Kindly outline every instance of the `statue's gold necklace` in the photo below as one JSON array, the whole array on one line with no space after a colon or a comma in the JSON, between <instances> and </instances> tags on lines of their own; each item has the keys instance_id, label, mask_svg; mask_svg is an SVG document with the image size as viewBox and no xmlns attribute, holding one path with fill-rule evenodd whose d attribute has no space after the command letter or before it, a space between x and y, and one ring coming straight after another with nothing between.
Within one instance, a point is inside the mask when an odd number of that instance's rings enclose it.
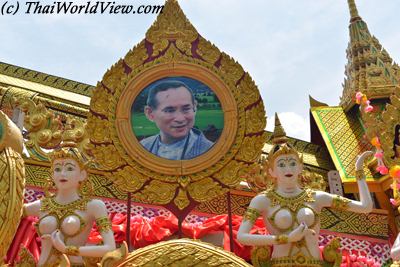
<instances>
[{"instance_id":1,"label":"statue's gold necklace","mask_svg":"<svg viewBox=\"0 0 400 267\"><path fill-rule=\"evenodd\" d=\"M66 216L74 214L76 210L86 211L87 207L87 203L91 200L88 198L84 197L67 204L61 204L57 202L56 203L55 197L48 197L50 198L46 198L42 199L41 204L41 209L39 209L43 212L47 212L50 215L56 215L59 220L66 217Z\"/></svg>"},{"instance_id":2,"label":"statue's gold necklace","mask_svg":"<svg viewBox=\"0 0 400 267\"><path fill-rule=\"evenodd\" d=\"M313 191L309 189L306 189L303 191L298 195L294 197L288 197L282 196L279 194L274 190L270 190L265 193L271 202L270 206L273 207L279 205L283 208L286 207L292 212L295 213L302 207L304 207L304 203L307 202L315 202L314 196L313 195Z\"/></svg>"},{"instance_id":3,"label":"statue's gold necklace","mask_svg":"<svg viewBox=\"0 0 400 267\"><path fill-rule=\"evenodd\" d=\"M292 197L286 197L281 195L274 190L270 190L265 193L266 197L270 200L270 207L272 208L279 205L279 209L275 210L269 220L272 226L281 231L290 231L294 229L297 218L298 211L302 208L306 208L311 209L316 217L313 224L308 227L313 227L317 221L318 213L310 206L305 203L315 202L314 194L313 190L306 189L296 196ZM291 225L287 227L283 227L275 222L275 218L280 211L285 209L288 210L291 215L292 221Z\"/></svg>"}]
</instances>

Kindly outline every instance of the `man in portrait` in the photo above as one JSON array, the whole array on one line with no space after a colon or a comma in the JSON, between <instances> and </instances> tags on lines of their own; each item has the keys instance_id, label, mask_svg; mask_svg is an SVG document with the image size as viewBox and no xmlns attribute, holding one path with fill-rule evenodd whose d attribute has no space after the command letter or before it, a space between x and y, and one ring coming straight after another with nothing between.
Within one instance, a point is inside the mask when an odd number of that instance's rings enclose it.
<instances>
[{"instance_id":1,"label":"man in portrait","mask_svg":"<svg viewBox=\"0 0 400 267\"><path fill-rule=\"evenodd\" d=\"M160 131L159 134L148 137L144 139L140 142L148 151L160 157L173 160L185 160L194 158L204 153L212 147L214 143L207 139L203 133L194 127L197 108L197 102L191 89L185 83L175 80L161 82L149 90L147 101L144 111L146 116L150 121L154 122Z\"/></svg>"}]
</instances>

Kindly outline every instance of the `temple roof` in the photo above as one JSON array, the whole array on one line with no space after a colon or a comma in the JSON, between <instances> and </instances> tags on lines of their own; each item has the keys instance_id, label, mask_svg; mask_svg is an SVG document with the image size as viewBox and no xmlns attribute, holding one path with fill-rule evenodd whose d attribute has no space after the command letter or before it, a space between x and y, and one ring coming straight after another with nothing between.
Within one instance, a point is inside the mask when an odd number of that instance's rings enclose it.
<instances>
[{"instance_id":1,"label":"temple roof","mask_svg":"<svg viewBox=\"0 0 400 267\"><path fill-rule=\"evenodd\" d=\"M360 17L354 0L348 0L351 18L349 28L350 39L347 50L347 56L348 62L345 69L345 80L343 86L343 93L339 104L347 111L353 107L355 103L355 94L359 91L364 93L371 99L388 98L396 88L398 88L400 77L399 67L392 59L386 50L382 46L376 37L371 34L365 21Z\"/></svg>"},{"instance_id":2,"label":"temple roof","mask_svg":"<svg viewBox=\"0 0 400 267\"><path fill-rule=\"evenodd\" d=\"M12 107L12 98L22 96L29 98L36 102L41 102L47 107L58 112L58 114L68 114L75 115L81 118L85 118L87 114L90 102L90 96L94 86L51 75L44 73L1 62L0 63L0 97L1 101L0 108L10 116Z\"/></svg>"},{"instance_id":3,"label":"temple roof","mask_svg":"<svg viewBox=\"0 0 400 267\"><path fill-rule=\"evenodd\" d=\"M332 107L323 106L319 107L312 107L311 110L312 117L315 121L326 145L336 168L339 172L342 180L342 182L354 181L355 177L355 165L356 157L362 152L372 148L368 142L363 141L364 129L362 124L355 110L346 113L342 107ZM374 178L369 169L365 167L365 171L367 178L372 179Z\"/></svg>"},{"instance_id":4,"label":"temple roof","mask_svg":"<svg viewBox=\"0 0 400 267\"><path fill-rule=\"evenodd\" d=\"M1 62L0 61L0 76L4 75L10 77L44 85L52 88L70 92L86 96L90 96L94 86L59 77L17 66ZM4 82L0 80L0 83Z\"/></svg>"}]
</instances>

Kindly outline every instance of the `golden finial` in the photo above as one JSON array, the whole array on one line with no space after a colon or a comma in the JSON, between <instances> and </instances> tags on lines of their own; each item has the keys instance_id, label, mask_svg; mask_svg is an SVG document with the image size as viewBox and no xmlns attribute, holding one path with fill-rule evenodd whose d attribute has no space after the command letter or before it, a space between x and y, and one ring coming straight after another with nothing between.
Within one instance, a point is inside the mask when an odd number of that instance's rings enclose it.
<instances>
[{"instance_id":1,"label":"golden finial","mask_svg":"<svg viewBox=\"0 0 400 267\"><path fill-rule=\"evenodd\" d=\"M286 143L287 141L286 133L282 126L279 118L277 113L275 113L275 126L272 138L272 142L275 144L279 144Z\"/></svg>"},{"instance_id":2,"label":"golden finial","mask_svg":"<svg viewBox=\"0 0 400 267\"><path fill-rule=\"evenodd\" d=\"M352 21L357 18L360 18L355 2L355 0L348 0L349 10L350 8L351 21Z\"/></svg>"}]
</instances>

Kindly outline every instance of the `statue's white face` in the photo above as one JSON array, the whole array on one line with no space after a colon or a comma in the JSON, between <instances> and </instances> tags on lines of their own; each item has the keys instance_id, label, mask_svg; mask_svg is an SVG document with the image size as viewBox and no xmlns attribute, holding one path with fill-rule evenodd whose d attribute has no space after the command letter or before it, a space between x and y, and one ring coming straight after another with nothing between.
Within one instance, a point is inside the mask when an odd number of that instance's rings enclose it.
<instances>
[{"instance_id":1,"label":"statue's white face","mask_svg":"<svg viewBox=\"0 0 400 267\"><path fill-rule=\"evenodd\" d=\"M303 166L302 165L294 154L285 154L277 157L274 161L273 169L270 169L270 174L277 179L278 184L279 183L298 185L298 178L302 171Z\"/></svg>"},{"instance_id":2,"label":"statue's white face","mask_svg":"<svg viewBox=\"0 0 400 267\"><path fill-rule=\"evenodd\" d=\"M73 159L68 158L64 159L56 159L53 163L53 179L56 186L58 190L73 189L78 190L79 186L79 182L83 182L86 177L86 171L81 169L78 163Z\"/></svg>"}]
</instances>

